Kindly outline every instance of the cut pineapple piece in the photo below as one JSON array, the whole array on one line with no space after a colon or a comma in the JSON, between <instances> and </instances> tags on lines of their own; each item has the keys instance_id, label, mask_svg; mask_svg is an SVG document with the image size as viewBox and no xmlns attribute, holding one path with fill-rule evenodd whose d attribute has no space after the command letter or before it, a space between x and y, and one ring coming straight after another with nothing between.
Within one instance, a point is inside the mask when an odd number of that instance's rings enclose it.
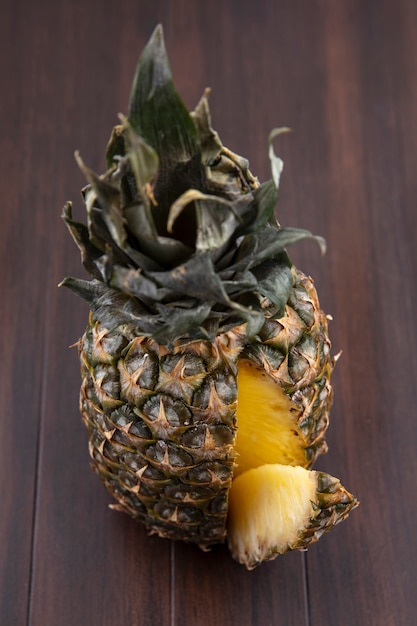
<instances>
[{"instance_id":1,"label":"cut pineapple piece","mask_svg":"<svg viewBox=\"0 0 417 626\"><path fill-rule=\"evenodd\" d=\"M280 463L286 465L299 465L304 467L308 465L308 460L306 454L307 443L298 425L295 412L291 410L292 405L291 400L277 383L262 370L254 366L250 362L243 360L238 363L238 395L237 418L238 429L236 442L237 464L235 471L235 476L255 467L268 463Z\"/></svg>"},{"instance_id":2,"label":"cut pineapple piece","mask_svg":"<svg viewBox=\"0 0 417 626\"><path fill-rule=\"evenodd\" d=\"M342 487L339 480L325 473L287 465L269 464L244 472L234 480L229 495L228 524L228 541L233 557L251 570L263 561L272 559L281 554L294 549L304 549L339 522L343 520L354 507L358 505L358 501Z\"/></svg>"}]
</instances>

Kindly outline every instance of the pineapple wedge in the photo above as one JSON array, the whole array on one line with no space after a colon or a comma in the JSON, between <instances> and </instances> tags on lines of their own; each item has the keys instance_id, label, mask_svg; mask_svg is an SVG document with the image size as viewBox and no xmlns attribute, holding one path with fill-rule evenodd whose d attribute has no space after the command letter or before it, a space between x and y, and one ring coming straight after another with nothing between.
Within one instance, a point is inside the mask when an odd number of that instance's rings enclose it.
<instances>
[{"instance_id":1,"label":"pineapple wedge","mask_svg":"<svg viewBox=\"0 0 417 626\"><path fill-rule=\"evenodd\" d=\"M349 512L360 503L341 485L339 480L323 472L308 470L303 467L277 464L266 464L243 473L234 479L229 495L228 522L228 544L233 557L250 570L264 561L273 559L279 555L293 549L305 549L347 516Z\"/></svg>"}]
</instances>

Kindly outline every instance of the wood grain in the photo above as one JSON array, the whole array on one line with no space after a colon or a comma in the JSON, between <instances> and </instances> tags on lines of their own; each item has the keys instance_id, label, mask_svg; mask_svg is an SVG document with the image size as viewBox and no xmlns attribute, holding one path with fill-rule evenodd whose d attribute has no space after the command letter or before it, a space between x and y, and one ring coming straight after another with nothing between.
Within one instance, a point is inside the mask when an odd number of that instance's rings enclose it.
<instances>
[{"instance_id":1,"label":"wood grain","mask_svg":"<svg viewBox=\"0 0 417 626\"><path fill-rule=\"evenodd\" d=\"M141 2L3 0L0 28L1 105L0 350L2 361L0 404L0 624L18 626L129 625L134 626L347 626L353 623L374 626L412 625L417 611L415 588L417 554L414 527L416 517L417 427L415 384L417 377L416 285L417 53L417 5L411 0L282 0L193 2L189 0ZM213 124L228 147L250 158L252 168L263 181L269 176L266 143L270 128L283 125L295 129L276 146L286 162L277 214L281 224L306 227L326 237L329 252L322 259L313 244L301 244L292 255L297 264L315 278L324 309L332 314L331 332L335 352L344 350L335 373L335 398L328 438L330 450L316 465L337 476L361 499L361 508L305 554L289 554L248 573L232 561L225 546L207 552L151 537L130 519L109 509L110 498L88 466L87 438L77 410L79 379L76 351L69 348L82 333L88 310L74 296L56 287L65 274L80 275L78 255L59 217L64 202L72 198L76 215L83 215L78 190L85 184L72 158L76 148L93 169L104 170L104 146L119 111L126 112L130 84L139 53L157 22L162 22L177 88L191 109L209 85Z\"/></svg>"}]
</instances>

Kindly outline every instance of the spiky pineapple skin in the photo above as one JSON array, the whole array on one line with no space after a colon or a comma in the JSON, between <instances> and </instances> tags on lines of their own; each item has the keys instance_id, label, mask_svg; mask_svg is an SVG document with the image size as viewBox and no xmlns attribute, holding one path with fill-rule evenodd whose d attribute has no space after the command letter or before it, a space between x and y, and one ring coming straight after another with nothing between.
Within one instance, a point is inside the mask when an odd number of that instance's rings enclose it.
<instances>
[{"instance_id":1,"label":"spiky pineapple skin","mask_svg":"<svg viewBox=\"0 0 417 626\"><path fill-rule=\"evenodd\" d=\"M308 445L306 449L306 467L311 467L319 455L328 452L325 436L329 423L330 410L333 400L333 388L331 384L331 375L336 361L331 355L331 345L328 329L328 317L321 308L313 280L293 266L291 270L293 278L293 286L283 317L275 318L273 305L265 299L264 308L266 320L259 334L259 339L252 341L247 345L245 353L253 363L261 368L279 384L292 401L292 411Z\"/></svg>"},{"instance_id":2,"label":"spiky pineapple skin","mask_svg":"<svg viewBox=\"0 0 417 626\"><path fill-rule=\"evenodd\" d=\"M80 403L82 418L89 432L89 449L93 468L118 503L117 507L145 524L150 531L164 537L197 543L203 548L225 541L228 500L236 459L237 364L239 359L246 359L263 368L291 398L294 417L307 441L305 467L310 466L318 455L326 450L324 438L332 396L330 375L333 363L330 354L326 317L319 307L313 282L293 267L293 287L284 315L275 320L273 307L264 300L266 321L258 337L247 338L243 324L217 336L214 342L199 340L178 342L171 348L157 344L152 338L135 335L131 328L118 327L110 332L91 316L89 325L79 344L82 376ZM295 366L299 360L304 360L307 367Z\"/></svg>"}]
</instances>

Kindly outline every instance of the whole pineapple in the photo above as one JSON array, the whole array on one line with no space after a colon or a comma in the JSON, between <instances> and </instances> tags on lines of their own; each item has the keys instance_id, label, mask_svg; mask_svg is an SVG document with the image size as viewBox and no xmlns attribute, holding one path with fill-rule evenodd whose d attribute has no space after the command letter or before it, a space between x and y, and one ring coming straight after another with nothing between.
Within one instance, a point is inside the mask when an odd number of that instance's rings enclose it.
<instances>
[{"instance_id":1,"label":"whole pineapple","mask_svg":"<svg viewBox=\"0 0 417 626\"><path fill-rule=\"evenodd\" d=\"M291 264L285 248L312 234L303 230L279 227L274 218L282 162L274 154L271 142L280 129L270 135L271 180L261 185L249 170L247 161L224 147L211 125L206 92L193 113L189 113L174 88L163 41L162 28L158 26L141 56L131 94L128 117L114 128L107 149L107 172L99 177L75 155L89 183L82 191L87 213L87 226L74 220L69 202L62 215L81 253L84 266L93 280L66 278L62 283L88 301L91 310L88 328L79 342L82 378L80 404L82 417L88 429L92 465L118 503L113 507L127 512L160 536L194 542L205 548L228 538L233 556L250 568L286 550L305 547L346 516L358 502L335 479L309 469L319 454L326 451L325 435L332 396L330 377L333 364L325 314L321 311L312 280Z\"/></svg>"}]
</instances>

